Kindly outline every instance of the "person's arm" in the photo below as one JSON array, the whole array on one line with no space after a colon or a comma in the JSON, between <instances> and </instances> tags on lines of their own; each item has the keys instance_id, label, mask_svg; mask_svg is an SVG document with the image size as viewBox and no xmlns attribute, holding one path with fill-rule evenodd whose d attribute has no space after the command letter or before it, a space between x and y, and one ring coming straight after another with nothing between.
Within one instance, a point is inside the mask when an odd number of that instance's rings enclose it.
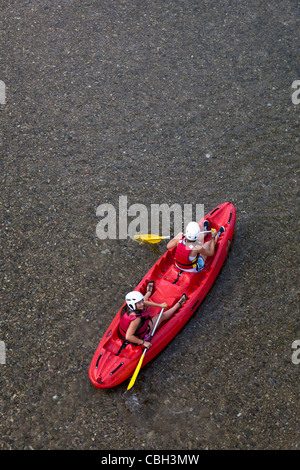
<instances>
[{"instance_id":1,"label":"person's arm","mask_svg":"<svg viewBox=\"0 0 300 470\"><path fill-rule=\"evenodd\" d=\"M216 230L212 229L212 235L208 248L200 247L196 252L201 254L205 256L213 256L215 252L215 248L218 237Z\"/></svg>"},{"instance_id":2,"label":"person's arm","mask_svg":"<svg viewBox=\"0 0 300 470\"><path fill-rule=\"evenodd\" d=\"M145 300L144 299L145 306L148 307L155 307L166 308L167 306L167 304L165 303L159 304L151 301Z\"/></svg>"},{"instance_id":3,"label":"person's arm","mask_svg":"<svg viewBox=\"0 0 300 470\"><path fill-rule=\"evenodd\" d=\"M205 256L213 256L215 252L215 247L216 241L215 243L215 238L212 238L210 242L210 244L208 248L203 248L203 247L197 252Z\"/></svg>"},{"instance_id":4,"label":"person's arm","mask_svg":"<svg viewBox=\"0 0 300 470\"><path fill-rule=\"evenodd\" d=\"M145 341L135 336L136 329L137 329L140 322L140 321L139 317L131 322L127 330L126 335L126 340L136 344L142 346L142 345L148 348L151 346L151 343L147 341Z\"/></svg>"},{"instance_id":5,"label":"person's arm","mask_svg":"<svg viewBox=\"0 0 300 470\"><path fill-rule=\"evenodd\" d=\"M180 233L175 236L177 237L175 237L169 241L167 245L167 249L171 249L176 246L177 246L180 240L183 236L183 234L181 231Z\"/></svg>"}]
</instances>

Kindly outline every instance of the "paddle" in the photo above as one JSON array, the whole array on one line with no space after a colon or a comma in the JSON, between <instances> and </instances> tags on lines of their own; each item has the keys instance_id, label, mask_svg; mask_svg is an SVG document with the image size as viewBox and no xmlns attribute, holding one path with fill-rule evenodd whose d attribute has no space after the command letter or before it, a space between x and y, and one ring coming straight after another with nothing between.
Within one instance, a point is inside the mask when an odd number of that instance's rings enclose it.
<instances>
[{"instance_id":1,"label":"paddle","mask_svg":"<svg viewBox=\"0 0 300 470\"><path fill-rule=\"evenodd\" d=\"M127 389L127 392L130 388L131 389L135 382L138 374L142 366L143 361L148 348L145 348L142 354L138 364L133 375ZM162 308L157 321L155 325L149 340L150 342L156 330L156 328L158 325L161 317L164 310L164 308Z\"/></svg>"},{"instance_id":2,"label":"paddle","mask_svg":"<svg viewBox=\"0 0 300 470\"><path fill-rule=\"evenodd\" d=\"M147 243L154 244L159 242L164 239L169 239L172 237L168 236L163 236L148 234L143 234L139 235L134 235L134 239L138 241L140 243ZM208 233L211 233L211 231L203 231L199 233L201 234Z\"/></svg>"}]
</instances>

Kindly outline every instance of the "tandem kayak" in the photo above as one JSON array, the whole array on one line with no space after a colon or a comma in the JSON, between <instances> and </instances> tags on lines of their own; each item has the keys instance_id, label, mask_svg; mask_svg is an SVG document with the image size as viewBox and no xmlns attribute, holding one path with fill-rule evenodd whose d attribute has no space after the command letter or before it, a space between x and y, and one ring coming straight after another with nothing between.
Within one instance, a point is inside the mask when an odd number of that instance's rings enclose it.
<instances>
[{"instance_id":1,"label":"tandem kayak","mask_svg":"<svg viewBox=\"0 0 300 470\"><path fill-rule=\"evenodd\" d=\"M212 286L226 258L233 236L236 218L236 211L233 203L227 202L221 204L205 216L199 223L208 220L211 226L218 231L221 226L225 226L225 232L221 234L217 243L214 256L206 258L204 269L198 273L182 272L174 263L175 248L166 251L158 260L134 289L145 295L147 285L151 279L155 281L155 287L152 295L149 300L158 303L166 302L169 308L173 306L183 293L187 293L188 299L176 313L166 322L160 325L151 340L152 346L146 353L143 363L143 367L157 355L176 335L196 311ZM118 332L121 311L125 303L123 303L104 335L94 355L89 368L89 378L94 385L99 388L110 388L118 385L132 376L144 350L139 346L131 344L124 345L124 341L120 336ZM148 307L147 311L152 317L161 311L159 307ZM205 241L209 240L212 235L208 235Z\"/></svg>"}]
</instances>

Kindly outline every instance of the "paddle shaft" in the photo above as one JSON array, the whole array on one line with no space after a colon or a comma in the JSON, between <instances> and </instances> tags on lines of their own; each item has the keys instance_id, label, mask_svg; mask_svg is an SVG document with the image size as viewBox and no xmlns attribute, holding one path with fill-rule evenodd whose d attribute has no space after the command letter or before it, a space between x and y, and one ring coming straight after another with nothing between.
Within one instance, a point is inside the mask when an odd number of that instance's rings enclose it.
<instances>
[{"instance_id":1,"label":"paddle shaft","mask_svg":"<svg viewBox=\"0 0 300 470\"><path fill-rule=\"evenodd\" d=\"M134 235L134 238L139 241L139 240L143 242L150 243L150 244L157 243L162 240L165 239L169 239L172 237L168 236L163 236L148 234L144 234L140 235ZM202 231L198 234L204 234L213 232L210 230L208 231Z\"/></svg>"},{"instance_id":2,"label":"paddle shaft","mask_svg":"<svg viewBox=\"0 0 300 470\"><path fill-rule=\"evenodd\" d=\"M149 339L149 343L150 342L154 334L159 323L161 317L164 310L164 309L163 307L160 313L156 323L154 327L151 335ZM148 348L145 348L143 352L143 354L144 356L148 349Z\"/></svg>"},{"instance_id":3,"label":"paddle shaft","mask_svg":"<svg viewBox=\"0 0 300 470\"><path fill-rule=\"evenodd\" d=\"M149 348L145 348L140 359L138 364L132 377L127 389L128 390L133 386L136 380L138 374L143 362L144 357L148 349ZM151 334L150 339L151 340L155 332L161 317L164 310L164 308L162 308L157 321Z\"/></svg>"},{"instance_id":4,"label":"paddle shaft","mask_svg":"<svg viewBox=\"0 0 300 470\"><path fill-rule=\"evenodd\" d=\"M169 239L172 237L168 236L157 236L157 238L164 239ZM207 230L209 231L201 231L199 234L211 233L211 230ZM156 235L153 235L154 238Z\"/></svg>"},{"instance_id":5,"label":"paddle shaft","mask_svg":"<svg viewBox=\"0 0 300 470\"><path fill-rule=\"evenodd\" d=\"M163 307L160 313L157 321L155 325L151 335L150 338L151 340L155 332L161 317L164 310L164 307Z\"/></svg>"},{"instance_id":6,"label":"paddle shaft","mask_svg":"<svg viewBox=\"0 0 300 470\"><path fill-rule=\"evenodd\" d=\"M156 236L162 239L168 239L172 237L169 236ZM209 230L207 231L202 231L198 233L200 234L210 233L213 231ZM153 235L154 238L156 235Z\"/></svg>"}]
</instances>

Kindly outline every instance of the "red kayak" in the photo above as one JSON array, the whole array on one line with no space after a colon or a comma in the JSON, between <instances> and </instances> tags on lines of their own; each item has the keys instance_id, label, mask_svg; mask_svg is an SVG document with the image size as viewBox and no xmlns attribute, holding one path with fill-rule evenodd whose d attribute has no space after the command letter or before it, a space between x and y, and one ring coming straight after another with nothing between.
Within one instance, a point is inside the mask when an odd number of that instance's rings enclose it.
<instances>
[{"instance_id":1,"label":"red kayak","mask_svg":"<svg viewBox=\"0 0 300 470\"><path fill-rule=\"evenodd\" d=\"M183 293L187 293L188 299L178 311L166 322L158 327L151 341L152 345L145 355L143 366L153 359L175 336L195 312L212 286L226 258L233 235L236 218L236 210L232 203L227 202L220 205L210 212L204 219L210 221L210 226L218 230L223 225L225 229L218 240L214 256L207 258L204 269L198 273L182 272L174 265L174 255L176 247L168 251L157 261L140 282L133 290L138 290L145 295L147 285L151 279L155 281L155 288L150 300L156 303L166 302L169 308L173 306ZM144 348L130 344L125 345L123 340L119 335L118 330L121 309L126 304L124 302L106 332L100 343L90 364L89 373L90 380L97 388L108 388L113 387L128 379L132 376L141 357ZM161 311L159 307L148 307L148 311L152 317ZM210 233L204 241L210 240Z\"/></svg>"}]
</instances>

